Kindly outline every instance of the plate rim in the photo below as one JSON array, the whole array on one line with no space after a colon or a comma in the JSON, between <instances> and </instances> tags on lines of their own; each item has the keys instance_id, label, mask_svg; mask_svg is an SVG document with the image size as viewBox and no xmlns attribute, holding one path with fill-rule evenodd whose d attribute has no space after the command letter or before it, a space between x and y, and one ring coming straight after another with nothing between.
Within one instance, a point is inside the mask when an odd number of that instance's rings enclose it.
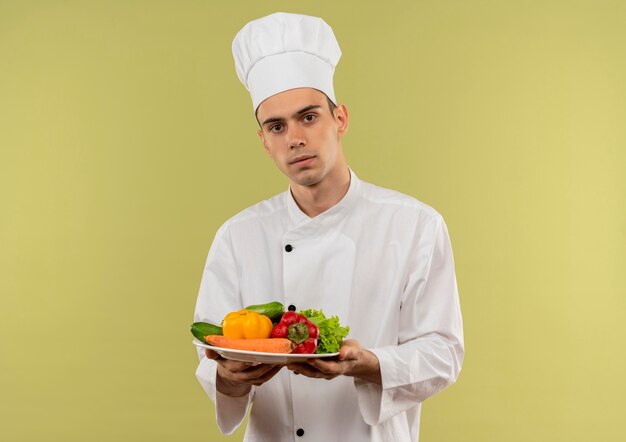
<instances>
[{"instance_id":1,"label":"plate rim","mask_svg":"<svg viewBox=\"0 0 626 442\"><path fill-rule=\"evenodd\" d=\"M217 351L226 351L241 355L267 357L267 356L284 357L296 359L314 359L334 357L339 355L339 352L322 354L303 354L281 353L260 352L235 349L213 346L202 342L196 339L195 338L192 342L195 346L209 349Z\"/></svg>"}]
</instances>

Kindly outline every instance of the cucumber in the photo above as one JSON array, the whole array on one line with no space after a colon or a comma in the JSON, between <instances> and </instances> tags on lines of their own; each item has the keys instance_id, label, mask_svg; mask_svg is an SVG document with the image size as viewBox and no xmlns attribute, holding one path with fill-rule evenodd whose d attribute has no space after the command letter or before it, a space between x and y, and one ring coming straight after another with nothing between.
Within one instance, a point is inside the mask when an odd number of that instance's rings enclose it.
<instances>
[{"instance_id":1,"label":"cucumber","mask_svg":"<svg viewBox=\"0 0 626 442\"><path fill-rule=\"evenodd\" d=\"M222 327L211 324L203 322L196 322L191 325L191 331L194 336L201 342L206 343L205 336L210 335L223 335Z\"/></svg>"},{"instance_id":2,"label":"cucumber","mask_svg":"<svg viewBox=\"0 0 626 442\"><path fill-rule=\"evenodd\" d=\"M247 310L253 311L258 313L269 317L272 321L276 320L280 318L284 312L284 307L282 303L276 301L268 303L256 305L252 305L244 308Z\"/></svg>"}]
</instances>

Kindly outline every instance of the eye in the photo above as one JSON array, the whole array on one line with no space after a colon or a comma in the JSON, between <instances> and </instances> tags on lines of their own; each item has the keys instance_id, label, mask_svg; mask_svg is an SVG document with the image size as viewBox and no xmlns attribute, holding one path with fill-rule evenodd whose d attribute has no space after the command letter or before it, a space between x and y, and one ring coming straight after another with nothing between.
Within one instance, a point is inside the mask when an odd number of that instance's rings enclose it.
<instances>
[{"instance_id":1,"label":"eye","mask_svg":"<svg viewBox=\"0 0 626 442\"><path fill-rule=\"evenodd\" d=\"M308 114L303 117L303 119L307 122L311 122L315 120L317 116L314 114Z\"/></svg>"},{"instance_id":2,"label":"eye","mask_svg":"<svg viewBox=\"0 0 626 442\"><path fill-rule=\"evenodd\" d=\"M283 127L283 125L281 124L275 124L269 127L269 132L273 132L276 133L281 131Z\"/></svg>"}]
</instances>

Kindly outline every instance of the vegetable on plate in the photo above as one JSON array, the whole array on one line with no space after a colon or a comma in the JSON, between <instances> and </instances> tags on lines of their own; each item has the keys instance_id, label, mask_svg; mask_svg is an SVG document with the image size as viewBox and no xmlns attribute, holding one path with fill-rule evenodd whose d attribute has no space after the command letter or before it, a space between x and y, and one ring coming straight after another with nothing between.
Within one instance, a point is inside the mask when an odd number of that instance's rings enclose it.
<instances>
[{"instance_id":1,"label":"vegetable on plate","mask_svg":"<svg viewBox=\"0 0 626 442\"><path fill-rule=\"evenodd\" d=\"M311 354L324 354L335 353L339 351L343 340L348 334L350 327L342 327L337 316L326 317L322 310L309 309L298 312L292 311L285 312L282 303L276 301L265 304L251 305L244 309L227 314L220 326L202 322L196 322L192 324L191 331L198 340L220 347L233 348L255 351L278 353ZM209 342L207 338L211 338L214 342Z\"/></svg>"},{"instance_id":2,"label":"vegetable on plate","mask_svg":"<svg viewBox=\"0 0 626 442\"><path fill-rule=\"evenodd\" d=\"M267 338L259 339L246 339L230 338L223 336L216 335L214 336L209 335L204 338L207 343L216 347L250 351L272 353L290 353L293 348L293 343L288 339Z\"/></svg>"},{"instance_id":3,"label":"vegetable on plate","mask_svg":"<svg viewBox=\"0 0 626 442\"><path fill-rule=\"evenodd\" d=\"M304 316L292 311L288 311L282 315L280 322L274 328L271 334L271 338L287 338L296 345L292 353L297 354L310 354L315 353L319 331L318 327Z\"/></svg>"},{"instance_id":4,"label":"vegetable on plate","mask_svg":"<svg viewBox=\"0 0 626 442\"><path fill-rule=\"evenodd\" d=\"M270 318L274 322L279 320L282 314L285 312L283 304L277 301L256 305L252 305L245 307L246 310L253 311L266 316Z\"/></svg>"},{"instance_id":5,"label":"vegetable on plate","mask_svg":"<svg viewBox=\"0 0 626 442\"><path fill-rule=\"evenodd\" d=\"M273 325L271 319L267 316L245 309L230 313L223 319L222 326L223 336L230 338L247 339L254 339L269 338L272 331Z\"/></svg>"},{"instance_id":6,"label":"vegetable on plate","mask_svg":"<svg viewBox=\"0 0 626 442\"><path fill-rule=\"evenodd\" d=\"M319 354L330 353L334 353L339 351L343 340L349 333L350 327L341 327L338 316L333 316L327 319L322 310L307 309L309 310L300 311L300 314L307 318L311 322L319 327L319 336L317 346L315 353Z\"/></svg>"},{"instance_id":7,"label":"vegetable on plate","mask_svg":"<svg viewBox=\"0 0 626 442\"><path fill-rule=\"evenodd\" d=\"M191 327L191 331L195 338L200 341L204 342L204 337L208 335L223 335L222 327L207 323L203 322L194 322Z\"/></svg>"}]
</instances>

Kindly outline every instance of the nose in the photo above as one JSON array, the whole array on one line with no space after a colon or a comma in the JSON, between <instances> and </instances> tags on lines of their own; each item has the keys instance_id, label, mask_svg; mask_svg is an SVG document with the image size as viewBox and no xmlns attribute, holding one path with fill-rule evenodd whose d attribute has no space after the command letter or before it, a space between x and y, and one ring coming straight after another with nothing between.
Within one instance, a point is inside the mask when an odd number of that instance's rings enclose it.
<instances>
[{"instance_id":1,"label":"nose","mask_svg":"<svg viewBox=\"0 0 626 442\"><path fill-rule=\"evenodd\" d=\"M292 125L289 129L289 147L292 149L299 147L304 147L306 144L306 142L304 134L304 130L296 125Z\"/></svg>"}]
</instances>

